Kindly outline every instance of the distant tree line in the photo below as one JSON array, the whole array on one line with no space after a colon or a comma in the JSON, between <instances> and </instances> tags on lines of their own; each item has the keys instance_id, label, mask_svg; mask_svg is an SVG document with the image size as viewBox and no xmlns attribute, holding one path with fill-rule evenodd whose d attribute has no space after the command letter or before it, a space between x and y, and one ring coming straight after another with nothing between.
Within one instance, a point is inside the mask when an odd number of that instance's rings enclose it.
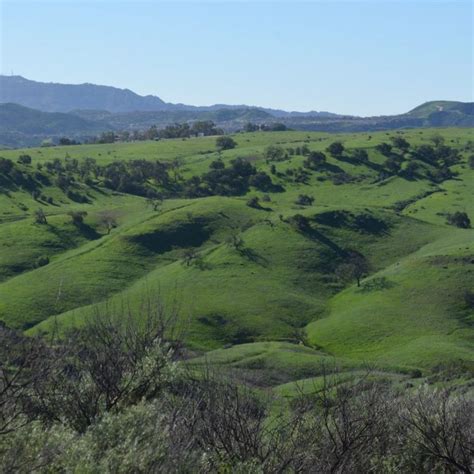
<instances>
[{"instance_id":1,"label":"distant tree line","mask_svg":"<svg viewBox=\"0 0 474 474\"><path fill-rule=\"evenodd\" d=\"M258 124L250 122L247 122L243 128L243 131L248 133L253 132L259 131L272 132L281 131L285 131L289 130L285 124L277 122Z\"/></svg>"},{"instance_id":2,"label":"distant tree line","mask_svg":"<svg viewBox=\"0 0 474 474\"><path fill-rule=\"evenodd\" d=\"M97 143L113 143L117 141L138 141L164 139L181 138L187 138L201 136L223 135L224 131L215 125L214 121L197 121L190 123L177 123L171 124L161 129L154 125L145 130L121 131L112 131L104 132L90 141Z\"/></svg>"}]
</instances>

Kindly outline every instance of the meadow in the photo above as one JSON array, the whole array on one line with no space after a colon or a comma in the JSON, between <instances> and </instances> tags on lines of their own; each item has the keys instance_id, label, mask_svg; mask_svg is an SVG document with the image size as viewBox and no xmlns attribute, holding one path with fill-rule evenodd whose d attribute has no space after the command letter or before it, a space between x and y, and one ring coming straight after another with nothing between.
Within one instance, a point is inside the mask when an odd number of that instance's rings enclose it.
<instances>
[{"instance_id":1,"label":"meadow","mask_svg":"<svg viewBox=\"0 0 474 474\"><path fill-rule=\"evenodd\" d=\"M145 297L160 298L170 305L178 301L185 340L192 354L189 365L210 364L238 371L244 379L258 386L272 387L278 393L290 394L298 380L317 380L323 365L331 364L356 376L366 365L396 381L454 373L462 385L474 367L473 328L474 307L468 296L474 294L474 230L449 224L446 217L459 211L474 219L474 171L467 161L474 152L474 130L452 128L345 134L291 131L243 133L232 136L237 146L224 150L216 149L216 137L89 145L2 150L0 156L15 163L16 170L26 176L45 175L38 194L6 176L0 183L0 320L10 327L33 333L80 325L101 306L139 308ZM164 163L174 179L174 190L209 171L219 160L227 170L238 157L272 178L272 186L264 190L252 185L239 194L192 196L162 189L152 180L146 181L163 195L163 199L109 188L101 176L85 178L72 170L71 188L85 198L83 203L64 189L47 163L82 163L91 158L98 167L141 160ZM456 160L442 164L424 159L417 150L422 146L455 149ZM359 284L348 267L351 254L365 260ZM313 152L323 152L326 158L323 165L308 166L307 161ZM332 155L326 148L339 141L345 151ZM397 149L395 137L408 141L408 148ZM382 143L394 143L390 152L381 152ZM387 159L398 163L396 171L388 169ZM22 155L30 156L31 162L16 163ZM38 210L42 209L46 222L38 222ZM448 174L438 178L440 168ZM416 171L408 173L409 163Z\"/></svg>"}]
</instances>

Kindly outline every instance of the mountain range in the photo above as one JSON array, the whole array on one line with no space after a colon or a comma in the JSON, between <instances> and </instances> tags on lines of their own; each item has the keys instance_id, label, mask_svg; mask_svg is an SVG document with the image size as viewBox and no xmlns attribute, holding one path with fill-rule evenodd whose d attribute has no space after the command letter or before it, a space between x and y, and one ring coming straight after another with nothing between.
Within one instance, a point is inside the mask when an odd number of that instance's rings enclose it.
<instances>
[{"instance_id":1,"label":"mountain range","mask_svg":"<svg viewBox=\"0 0 474 474\"><path fill-rule=\"evenodd\" d=\"M222 109L247 109L249 105L239 105L217 104L209 106L197 106L181 104L167 103L157 96L151 95L141 96L128 89L122 89L114 87L87 83L74 85L70 84L50 83L38 82L14 75L10 76L0 75L0 103L16 103L23 106L47 112L69 112L75 110L99 110L113 113L171 111L212 111ZM265 111L275 117L298 116L337 116L328 112L288 112L283 110L258 107L251 107Z\"/></svg>"},{"instance_id":2,"label":"mountain range","mask_svg":"<svg viewBox=\"0 0 474 474\"><path fill-rule=\"evenodd\" d=\"M293 129L341 132L370 131L389 129L446 126L474 127L474 102L467 103L451 101L434 101L423 104L404 114L391 116L363 117L340 115L328 112L291 112L254 106L218 104L210 106L197 106L168 103L153 95L141 96L130 90L86 83L77 85L39 82L30 80L20 76L10 76L0 75L0 145L8 147L33 146L50 137L53 141L62 136L84 139L108 130L142 130L154 125L160 128L175 122L190 122L198 120L211 120L227 131L235 131L242 128L245 123L252 122L259 124L280 122Z\"/></svg>"}]
</instances>

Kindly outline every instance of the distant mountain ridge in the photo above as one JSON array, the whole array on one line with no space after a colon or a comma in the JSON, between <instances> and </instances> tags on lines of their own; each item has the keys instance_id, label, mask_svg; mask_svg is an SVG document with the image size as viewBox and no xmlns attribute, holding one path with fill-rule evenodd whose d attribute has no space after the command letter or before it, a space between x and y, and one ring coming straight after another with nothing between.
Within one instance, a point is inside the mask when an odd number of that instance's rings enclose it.
<instances>
[{"instance_id":1,"label":"distant mountain ridge","mask_svg":"<svg viewBox=\"0 0 474 474\"><path fill-rule=\"evenodd\" d=\"M282 110L243 105L237 105L217 104L209 106L191 106L193 105L167 103L157 96L151 95L141 96L128 89L122 89L110 86L98 85L88 83L76 84L47 83L30 80L20 76L12 76L0 75L0 103L16 103L23 106L47 112L61 112L68 113L74 110L96 110L117 113L140 112L175 111L211 111L223 109L241 109L254 108L266 112L275 117L308 116L326 116L333 117L338 115L327 112L289 112Z\"/></svg>"},{"instance_id":2,"label":"distant mountain ridge","mask_svg":"<svg viewBox=\"0 0 474 474\"><path fill-rule=\"evenodd\" d=\"M14 103L47 112L68 112L74 109L99 109L114 112L123 112L139 110L166 110L166 104L157 96L147 96L143 97L127 89L120 89L113 87L91 84L87 83L78 85L36 82L20 76L10 76L0 75L0 103Z\"/></svg>"},{"instance_id":3,"label":"distant mountain ridge","mask_svg":"<svg viewBox=\"0 0 474 474\"><path fill-rule=\"evenodd\" d=\"M191 122L199 120L210 120L229 133L242 129L247 122L259 124L283 123L289 128L300 130L334 132L352 132L429 127L474 127L474 104L452 101L433 101L425 103L404 114L389 116L363 117L338 115L327 112L290 112L253 106L220 104L203 107L167 103L155 96L140 96L129 90L91 84L69 85L31 81L20 76L0 76L0 146L16 147L36 145L46 138L56 141L62 136L83 140L99 134L104 131L143 130L153 126L161 128L176 122Z\"/></svg>"}]
</instances>

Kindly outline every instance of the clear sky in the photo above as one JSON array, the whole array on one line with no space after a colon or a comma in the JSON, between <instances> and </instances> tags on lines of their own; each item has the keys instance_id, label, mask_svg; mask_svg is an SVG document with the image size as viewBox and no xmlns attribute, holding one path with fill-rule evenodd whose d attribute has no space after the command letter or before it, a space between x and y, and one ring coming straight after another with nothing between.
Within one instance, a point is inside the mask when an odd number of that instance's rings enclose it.
<instances>
[{"instance_id":1,"label":"clear sky","mask_svg":"<svg viewBox=\"0 0 474 474\"><path fill-rule=\"evenodd\" d=\"M391 114L404 112L425 101L437 99L473 101L473 7L470 0L326 1L292 1L182 2L97 0L91 3L74 0L50 1L1 0L1 69L3 74L14 73L37 81L72 83L89 82L127 88L142 94L156 94L166 101L200 105L219 103L256 105L293 110L318 110L361 115Z\"/></svg>"}]
</instances>

